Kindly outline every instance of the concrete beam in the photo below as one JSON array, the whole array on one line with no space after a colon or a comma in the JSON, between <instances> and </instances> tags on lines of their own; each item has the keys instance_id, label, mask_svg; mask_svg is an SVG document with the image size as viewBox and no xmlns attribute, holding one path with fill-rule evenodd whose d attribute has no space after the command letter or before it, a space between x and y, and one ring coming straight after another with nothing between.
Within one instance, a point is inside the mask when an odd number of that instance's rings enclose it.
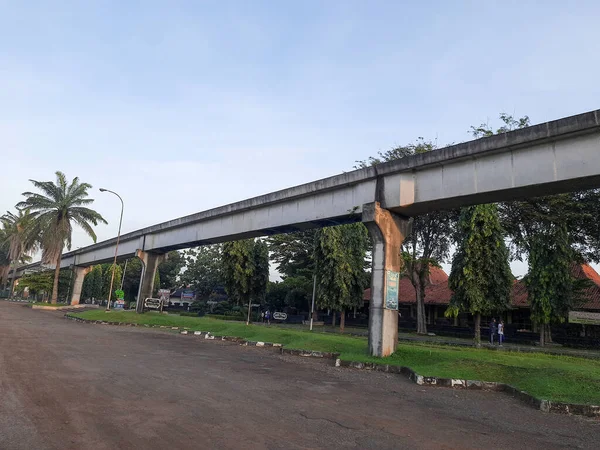
<instances>
[{"instance_id":1,"label":"concrete beam","mask_svg":"<svg viewBox=\"0 0 600 450\"><path fill-rule=\"evenodd\" d=\"M371 355L381 357L389 356L396 351L398 340L398 299L399 277L402 267L401 246L405 238L410 232L410 221L382 208L378 202L374 202L363 207L363 215L362 219L369 231L373 241L371 296L369 315L369 351ZM391 301L385 302L389 292Z\"/></svg>"},{"instance_id":2,"label":"concrete beam","mask_svg":"<svg viewBox=\"0 0 600 450\"><path fill-rule=\"evenodd\" d=\"M598 110L490 137L472 141L331 177L168 221L126 234L121 236L118 257L122 259L132 257L137 249L159 253L206 244L267 235L361 220L362 205L378 201L381 207L405 216L413 216L435 210L600 187L600 112ZM63 254L62 266L78 265L85 266L111 261L115 250L116 238ZM39 262L19 268L19 273L40 267Z\"/></svg>"}]
</instances>

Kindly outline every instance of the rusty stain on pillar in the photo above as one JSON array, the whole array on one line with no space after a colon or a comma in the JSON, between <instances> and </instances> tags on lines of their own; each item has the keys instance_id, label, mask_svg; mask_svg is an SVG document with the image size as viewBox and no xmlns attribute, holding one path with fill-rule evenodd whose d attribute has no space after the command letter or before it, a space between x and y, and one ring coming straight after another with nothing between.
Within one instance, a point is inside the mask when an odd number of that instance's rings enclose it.
<instances>
[{"instance_id":1,"label":"rusty stain on pillar","mask_svg":"<svg viewBox=\"0 0 600 450\"><path fill-rule=\"evenodd\" d=\"M92 270L93 266L85 267L81 267L75 266L73 270L75 275L75 277L71 299L70 304L73 305L79 305L80 301L82 290L84 280L86 275Z\"/></svg>"},{"instance_id":2,"label":"rusty stain on pillar","mask_svg":"<svg viewBox=\"0 0 600 450\"><path fill-rule=\"evenodd\" d=\"M396 351L398 340L398 309L386 309L385 301L388 272L400 273L402 268L401 246L405 238L410 233L410 222L388 210L381 208L379 201L363 205L362 220L369 230L373 244L371 293L369 323L369 351L371 355L381 357L389 356Z\"/></svg>"},{"instance_id":3,"label":"rusty stain on pillar","mask_svg":"<svg viewBox=\"0 0 600 450\"><path fill-rule=\"evenodd\" d=\"M143 300L152 296L154 289L154 282L157 269L159 265L167 259L167 253L162 254L147 252L138 249L136 252L136 256L142 261L142 270L140 283L140 287L138 291L138 300L136 308L136 312L140 313L143 312Z\"/></svg>"}]
</instances>

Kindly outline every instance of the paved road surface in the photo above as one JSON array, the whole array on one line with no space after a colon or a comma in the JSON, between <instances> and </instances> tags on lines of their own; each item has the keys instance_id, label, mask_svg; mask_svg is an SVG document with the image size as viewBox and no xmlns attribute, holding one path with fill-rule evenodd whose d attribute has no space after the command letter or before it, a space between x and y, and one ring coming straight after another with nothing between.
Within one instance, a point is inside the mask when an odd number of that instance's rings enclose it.
<instances>
[{"instance_id":1,"label":"paved road surface","mask_svg":"<svg viewBox=\"0 0 600 450\"><path fill-rule=\"evenodd\" d=\"M600 448L600 422L584 418L545 414L527 407L504 394L418 387L400 376L333 368L330 362L280 356L274 350L243 347L234 344L166 333L155 330L84 324L64 320L58 312L32 310L19 305L0 301L0 450L33 449L334 449L480 449L506 448L549 449Z\"/></svg>"}]
</instances>

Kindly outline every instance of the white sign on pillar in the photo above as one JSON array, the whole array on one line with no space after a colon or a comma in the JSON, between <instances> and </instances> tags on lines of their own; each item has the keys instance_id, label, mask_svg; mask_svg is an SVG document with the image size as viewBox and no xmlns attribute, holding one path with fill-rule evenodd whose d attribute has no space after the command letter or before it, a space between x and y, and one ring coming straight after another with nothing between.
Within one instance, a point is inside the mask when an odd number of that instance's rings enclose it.
<instances>
[{"instance_id":1,"label":"white sign on pillar","mask_svg":"<svg viewBox=\"0 0 600 450\"><path fill-rule=\"evenodd\" d=\"M386 273L385 301L385 308L392 310L398 310L398 303L399 281L399 272L391 271L387 270Z\"/></svg>"}]
</instances>

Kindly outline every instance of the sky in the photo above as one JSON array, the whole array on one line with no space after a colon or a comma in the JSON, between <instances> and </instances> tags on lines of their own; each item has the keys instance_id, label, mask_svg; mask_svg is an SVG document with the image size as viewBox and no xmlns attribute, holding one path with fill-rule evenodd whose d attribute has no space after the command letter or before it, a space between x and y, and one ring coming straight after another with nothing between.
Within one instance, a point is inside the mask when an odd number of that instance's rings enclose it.
<instances>
[{"instance_id":1,"label":"sky","mask_svg":"<svg viewBox=\"0 0 600 450\"><path fill-rule=\"evenodd\" d=\"M412 5L397 1L167 1L0 1L0 211L11 210L31 186L29 179L52 180L56 169L93 185L94 206L110 223L96 228L99 241L116 236L120 207L117 197L97 191L100 186L117 191L125 201L123 232L350 170L356 161L424 136L442 145L470 140L469 126L487 122L495 126L500 112L529 117L534 124L600 108L598 32L600 1L525 1L421 1ZM72 247L91 245L90 238L76 230ZM522 276L527 265L515 262L512 272Z\"/></svg>"}]
</instances>

